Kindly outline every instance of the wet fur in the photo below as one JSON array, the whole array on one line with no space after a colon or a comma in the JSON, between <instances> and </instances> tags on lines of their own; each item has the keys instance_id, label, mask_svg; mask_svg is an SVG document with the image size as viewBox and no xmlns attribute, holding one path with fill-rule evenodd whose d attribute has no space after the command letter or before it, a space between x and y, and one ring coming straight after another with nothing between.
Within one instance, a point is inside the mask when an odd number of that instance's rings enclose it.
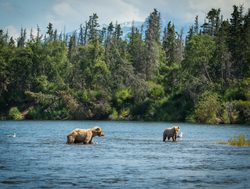
<instances>
[{"instance_id":1,"label":"wet fur","mask_svg":"<svg viewBox=\"0 0 250 189\"><path fill-rule=\"evenodd\" d=\"M169 141L172 137L172 141L176 141L177 135L179 131L180 133L180 128L178 127L171 127L173 128L168 128L164 130L163 135L163 142L167 141L166 140L167 137L168 139Z\"/></svg>"},{"instance_id":2,"label":"wet fur","mask_svg":"<svg viewBox=\"0 0 250 189\"><path fill-rule=\"evenodd\" d=\"M77 128L73 130L70 134L67 135L67 144L79 143L88 144L92 144L92 141L93 137L98 136L104 136L104 134L101 128L99 127L93 127L95 128L83 129Z\"/></svg>"}]
</instances>

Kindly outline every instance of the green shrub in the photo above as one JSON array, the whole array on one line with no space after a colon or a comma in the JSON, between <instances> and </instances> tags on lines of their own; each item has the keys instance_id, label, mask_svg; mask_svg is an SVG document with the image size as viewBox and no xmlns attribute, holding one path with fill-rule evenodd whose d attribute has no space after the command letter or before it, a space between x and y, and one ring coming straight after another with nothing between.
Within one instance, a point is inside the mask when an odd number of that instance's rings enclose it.
<instances>
[{"instance_id":1,"label":"green shrub","mask_svg":"<svg viewBox=\"0 0 250 189\"><path fill-rule=\"evenodd\" d=\"M227 113L226 117L227 116L229 123L237 123L239 119L239 112L237 107L238 105L238 101L228 101L230 102L226 102L225 105L225 112Z\"/></svg>"},{"instance_id":2,"label":"green shrub","mask_svg":"<svg viewBox=\"0 0 250 189\"><path fill-rule=\"evenodd\" d=\"M248 140L246 139L244 134L239 134L238 136L234 136L233 138L228 140L228 144L238 146L250 146L250 140Z\"/></svg>"},{"instance_id":3,"label":"green shrub","mask_svg":"<svg viewBox=\"0 0 250 189\"><path fill-rule=\"evenodd\" d=\"M219 100L219 96L215 93L206 91L200 96L198 102L195 107L194 113L194 117L195 117L197 122L204 123L215 124L219 122L219 115L221 112L221 108L222 108L221 104ZM190 118L193 116L189 116Z\"/></svg>"},{"instance_id":4,"label":"green shrub","mask_svg":"<svg viewBox=\"0 0 250 189\"><path fill-rule=\"evenodd\" d=\"M164 97L164 90L163 86L162 86L151 81L147 83L149 88L149 94L152 99L160 99Z\"/></svg>"},{"instance_id":5,"label":"green shrub","mask_svg":"<svg viewBox=\"0 0 250 189\"><path fill-rule=\"evenodd\" d=\"M123 103L133 97L132 95L132 91L128 88L124 88L122 89L118 89L120 90L116 91L115 96L116 101L118 105L122 105Z\"/></svg>"},{"instance_id":6,"label":"green shrub","mask_svg":"<svg viewBox=\"0 0 250 189\"><path fill-rule=\"evenodd\" d=\"M119 115L116 109L114 108L113 107L112 114L108 117L112 120L118 120L119 116Z\"/></svg>"},{"instance_id":7,"label":"green shrub","mask_svg":"<svg viewBox=\"0 0 250 189\"><path fill-rule=\"evenodd\" d=\"M227 141L219 141L218 144L227 144L235 146L242 147L250 146L250 140L245 138L245 135L241 133L242 134L236 135L232 138Z\"/></svg>"},{"instance_id":8,"label":"green shrub","mask_svg":"<svg viewBox=\"0 0 250 189\"><path fill-rule=\"evenodd\" d=\"M227 110L228 109L224 109L222 115L222 117L223 123L228 124L230 124L230 119L229 114Z\"/></svg>"},{"instance_id":9,"label":"green shrub","mask_svg":"<svg viewBox=\"0 0 250 189\"><path fill-rule=\"evenodd\" d=\"M185 120L189 123L196 123L196 119L194 114L191 114L187 116Z\"/></svg>"},{"instance_id":10,"label":"green shrub","mask_svg":"<svg viewBox=\"0 0 250 189\"><path fill-rule=\"evenodd\" d=\"M122 119L124 119L129 116L130 112L130 109L129 108L125 108L121 110L121 115L120 115Z\"/></svg>"},{"instance_id":11,"label":"green shrub","mask_svg":"<svg viewBox=\"0 0 250 189\"><path fill-rule=\"evenodd\" d=\"M17 107L12 107L11 109L10 107L9 114L9 118L11 119L18 120L22 120L24 118L21 112L19 111Z\"/></svg>"},{"instance_id":12,"label":"green shrub","mask_svg":"<svg viewBox=\"0 0 250 189\"><path fill-rule=\"evenodd\" d=\"M40 117L40 112L36 109L34 107L30 107L28 113L26 117L28 119L39 119L40 118L39 115Z\"/></svg>"},{"instance_id":13,"label":"green shrub","mask_svg":"<svg viewBox=\"0 0 250 189\"><path fill-rule=\"evenodd\" d=\"M239 122L241 123L245 123L250 124L250 101L244 101L240 100L237 105L237 108L239 112Z\"/></svg>"}]
</instances>

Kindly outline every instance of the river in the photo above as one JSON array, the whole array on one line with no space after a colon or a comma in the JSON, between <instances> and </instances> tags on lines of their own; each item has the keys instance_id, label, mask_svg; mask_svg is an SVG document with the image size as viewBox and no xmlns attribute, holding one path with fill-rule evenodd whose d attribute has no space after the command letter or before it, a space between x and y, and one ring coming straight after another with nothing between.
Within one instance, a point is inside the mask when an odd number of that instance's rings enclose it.
<instances>
[{"instance_id":1,"label":"river","mask_svg":"<svg viewBox=\"0 0 250 189\"><path fill-rule=\"evenodd\" d=\"M237 125L205 125L180 123L183 138L177 138L177 142L162 142L162 134L164 129L173 125L171 123L157 122L126 122L94 121L0 121L0 188L113 188L250 188L250 147L240 147L218 144L218 141L227 140L235 135L242 133L250 139L250 127ZM66 145L66 135L75 128L90 128L98 125L104 129L105 137L95 137L92 145ZM9 136L15 133L16 137Z\"/></svg>"}]
</instances>

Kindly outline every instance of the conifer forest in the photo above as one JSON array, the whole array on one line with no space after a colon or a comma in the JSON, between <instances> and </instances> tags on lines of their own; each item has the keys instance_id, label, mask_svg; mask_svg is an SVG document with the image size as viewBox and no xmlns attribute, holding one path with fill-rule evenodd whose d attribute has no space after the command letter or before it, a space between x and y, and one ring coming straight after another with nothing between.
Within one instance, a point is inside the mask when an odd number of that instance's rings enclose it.
<instances>
[{"instance_id":1,"label":"conifer forest","mask_svg":"<svg viewBox=\"0 0 250 189\"><path fill-rule=\"evenodd\" d=\"M228 123L237 124L250 124L250 10L242 6L233 6L230 18L224 19L220 9L212 9L207 13L204 23L197 15L185 36L183 30L177 31L173 22L164 19L156 8L150 13L142 27L131 26L131 30L127 36L123 37L121 25L115 22L108 23L104 28L98 23L98 15L94 13L85 21L79 24L79 29L69 34L58 30L49 22L45 33L38 27L30 31L24 28L20 28L20 36L16 39L9 35L7 31L0 29L0 119L29 120L127 120L184 122L218 124ZM167 23L166 28L161 24L163 19Z\"/></svg>"}]
</instances>

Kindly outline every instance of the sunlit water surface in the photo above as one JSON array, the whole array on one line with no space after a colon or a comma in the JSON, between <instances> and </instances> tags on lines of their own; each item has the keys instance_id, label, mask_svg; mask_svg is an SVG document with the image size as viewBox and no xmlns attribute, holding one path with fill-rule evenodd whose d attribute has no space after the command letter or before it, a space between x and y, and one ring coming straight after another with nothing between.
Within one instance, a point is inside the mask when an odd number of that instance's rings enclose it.
<instances>
[{"instance_id":1,"label":"sunlit water surface","mask_svg":"<svg viewBox=\"0 0 250 189\"><path fill-rule=\"evenodd\" d=\"M225 126L179 124L183 133L183 138L177 138L177 142L162 142L162 134L164 129L173 126L169 123L143 122L107 122L85 121L1 121L0 126L0 188L122 188L250 188L250 147L237 147L218 144L218 141L227 140L237 134L243 133L250 139L250 126ZM95 137L92 145L66 145L66 136L73 128L87 128L97 126L102 126L106 137ZM15 133L16 137L7 136Z\"/></svg>"}]
</instances>

